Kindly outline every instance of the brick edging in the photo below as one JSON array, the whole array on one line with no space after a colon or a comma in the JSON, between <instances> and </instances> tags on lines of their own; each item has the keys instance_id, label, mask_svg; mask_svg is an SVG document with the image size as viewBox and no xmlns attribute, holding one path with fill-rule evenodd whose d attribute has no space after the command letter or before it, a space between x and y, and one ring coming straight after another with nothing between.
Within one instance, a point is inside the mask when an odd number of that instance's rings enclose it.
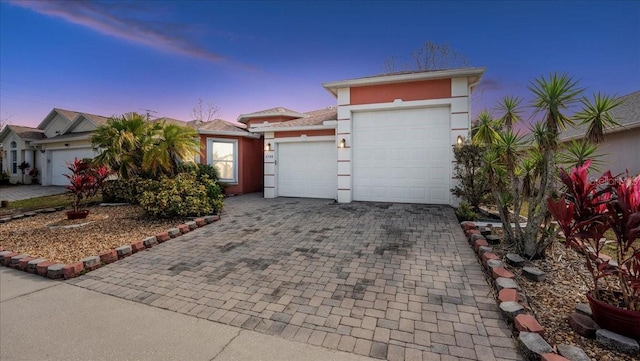
<instances>
[{"instance_id":1,"label":"brick edging","mask_svg":"<svg viewBox=\"0 0 640 361\"><path fill-rule=\"evenodd\" d=\"M220 215L211 215L209 216L199 217L170 229L181 230L176 234L170 235L169 231L161 232L155 235L112 249L105 251L98 255L86 257L81 260L67 264L58 263L26 254L17 253L0 247L0 265L35 274L52 279L70 279L94 270L108 264L127 257L135 253L140 252L157 245L163 243L197 228L206 226L219 220Z\"/></svg>"},{"instance_id":2,"label":"brick edging","mask_svg":"<svg viewBox=\"0 0 640 361\"><path fill-rule=\"evenodd\" d=\"M491 232L487 229L481 230L472 222L465 221L460 223L469 243L473 248L485 272L492 280L491 284L496 291L500 312L504 320L512 329L513 334L517 336L518 350L527 360L541 360L570 361L564 357L556 353L544 338L544 329L532 314L527 312L526 301L519 291L520 287L515 280L515 275L505 269L502 260L493 251L485 236Z\"/></svg>"}]
</instances>

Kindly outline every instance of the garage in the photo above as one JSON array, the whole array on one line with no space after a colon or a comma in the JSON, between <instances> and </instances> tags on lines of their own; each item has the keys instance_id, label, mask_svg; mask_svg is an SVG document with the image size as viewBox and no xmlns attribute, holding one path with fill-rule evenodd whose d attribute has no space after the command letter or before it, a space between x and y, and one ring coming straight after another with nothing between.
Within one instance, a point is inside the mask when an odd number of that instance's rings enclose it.
<instances>
[{"instance_id":1,"label":"garage","mask_svg":"<svg viewBox=\"0 0 640 361\"><path fill-rule=\"evenodd\" d=\"M317 198L336 199L337 193L337 181L336 177L337 167L337 149L334 141L308 141L304 142L286 142L278 143L277 150L277 191L279 196L288 197L296 197Z\"/></svg>"},{"instance_id":2,"label":"garage","mask_svg":"<svg viewBox=\"0 0 640 361\"><path fill-rule=\"evenodd\" d=\"M82 159L87 158L93 158L95 155L94 151L90 148L75 148L71 149L67 149L51 150L50 153L49 172L51 182L48 184L55 185L66 185L70 182L64 175L70 172L67 167L66 162L73 162L74 158Z\"/></svg>"},{"instance_id":3,"label":"garage","mask_svg":"<svg viewBox=\"0 0 640 361\"><path fill-rule=\"evenodd\" d=\"M447 107L392 110L383 110L353 113L352 146L352 180L353 200L410 203L437 204L449 204L450 200L451 162L450 111Z\"/></svg>"}]
</instances>

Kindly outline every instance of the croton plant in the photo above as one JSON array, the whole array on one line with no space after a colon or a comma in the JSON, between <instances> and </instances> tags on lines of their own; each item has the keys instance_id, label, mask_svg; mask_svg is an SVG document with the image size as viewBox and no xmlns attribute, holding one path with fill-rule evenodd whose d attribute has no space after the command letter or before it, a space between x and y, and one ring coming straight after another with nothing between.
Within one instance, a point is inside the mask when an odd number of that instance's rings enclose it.
<instances>
[{"instance_id":1,"label":"croton plant","mask_svg":"<svg viewBox=\"0 0 640 361\"><path fill-rule=\"evenodd\" d=\"M581 166L573 168L570 173L560 169L560 177L566 188L559 199L548 198L549 210L563 231L567 246L571 246L579 250L585 257L586 266L593 279L593 296L602 297L603 291L617 291L621 297L619 306L626 309L640 311L640 247L635 242L640 236L640 175L633 177L627 175L613 177L609 170L597 179L589 179L588 172L591 163L590 159ZM615 257L611 258L601 252L608 242L603 236L609 229L615 234ZM612 277L618 282L600 282Z\"/></svg>"},{"instance_id":2,"label":"croton plant","mask_svg":"<svg viewBox=\"0 0 640 361\"><path fill-rule=\"evenodd\" d=\"M74 211L78 212L83 199L88 199L96 195L101 188L104 182L110 174L110 171L104 166L95 166L86 161L75 158L73 162L67 162L67 167L72 173L63 175L69 179L70 184L65 186L74 197Z\"/></svg>"}]
</instances>

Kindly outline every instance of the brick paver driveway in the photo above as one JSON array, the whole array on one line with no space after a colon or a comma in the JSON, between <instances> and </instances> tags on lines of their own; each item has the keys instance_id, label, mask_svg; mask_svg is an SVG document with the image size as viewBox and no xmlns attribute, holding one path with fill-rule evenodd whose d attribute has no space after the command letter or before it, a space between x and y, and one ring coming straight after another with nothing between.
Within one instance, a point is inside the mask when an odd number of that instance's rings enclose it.
<instances>
[{"instance_id":1,"label":"brick paver driveway","mask_svg":"<svg viewBox=\"0 0 640 361\"><path fill-rule=\"evenodd\" d=\"M255 195L227 198L226 208L220 221L70 281L79 286L120 297L218 322L255 330L303 342L388 360L520 360L507 327L499 317L495 301L472 250L466 242L451 208L443 206L378 203L332 204L326 200L280 198L267 200Z\"/></svg>"}]
</instances>

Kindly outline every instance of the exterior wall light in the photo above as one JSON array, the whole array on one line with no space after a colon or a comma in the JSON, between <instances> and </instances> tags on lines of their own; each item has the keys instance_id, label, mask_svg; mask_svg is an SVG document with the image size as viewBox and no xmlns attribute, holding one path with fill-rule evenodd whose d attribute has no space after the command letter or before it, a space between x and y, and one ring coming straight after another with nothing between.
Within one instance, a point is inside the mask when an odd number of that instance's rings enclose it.
<instances>
[{"instance_id":1,"label":"exterior wall light","mask_svg":"<svg viewBox=\"0 0 640 361\"><path fill-rule=\"evenodd\" d=\"M273 150L271 148L271 143L267 143L265 147L265 151L269 151Z\"/></svg>"},{"instance_id":2,"label":"exterior wall light","mask_svg":"<svg viewBox=\"0 0 640 361\"><path fill-rule=\"evenodd\" d=\"M345 148L346 144L346 140L343 138L339 143L338 148Z\"/></svg>"},{"instance_id":3,"label":"exterior wall light","mask_svg":"<svg viewBox=\"0 0 640 361\"><path fill-rule=\"evenodd\" d=\"M462 146L464 141L464 139L460 134L459 136L458 134L456 143L458 146Z\"/></svg>"}]
</instances>

